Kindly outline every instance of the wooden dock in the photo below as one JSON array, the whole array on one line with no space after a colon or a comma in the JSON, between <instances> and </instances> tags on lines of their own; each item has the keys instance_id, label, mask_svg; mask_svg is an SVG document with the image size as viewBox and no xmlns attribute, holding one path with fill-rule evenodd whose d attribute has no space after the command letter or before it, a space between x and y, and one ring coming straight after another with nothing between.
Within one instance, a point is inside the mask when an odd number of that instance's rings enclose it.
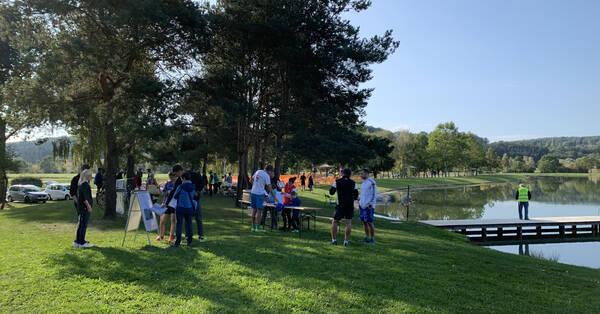
<instances>
[{"instance_id":1,"label":"wooden dock","mask_svg":"<svg viewBox=\"0 0 600 314\"><path fill-rule=\"evenodd\" d=\"M460 220L423 220L419 222L429 225L463 234L473 241L500 241L542 239L560 239L593 238L600 238L600 216L581 216L577 217L555 217L533 218L530 220L508 219L486 219L478 220L474 219Z\"/></svg>"}]
</instances>

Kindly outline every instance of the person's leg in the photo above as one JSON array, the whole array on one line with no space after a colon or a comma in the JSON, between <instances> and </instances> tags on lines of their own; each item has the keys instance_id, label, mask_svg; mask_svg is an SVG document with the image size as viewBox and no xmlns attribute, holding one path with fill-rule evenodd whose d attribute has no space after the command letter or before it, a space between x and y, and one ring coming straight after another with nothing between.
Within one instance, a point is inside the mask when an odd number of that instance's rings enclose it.
<instances>
[{"instance_id":1,"label":"person's leg","mask_svg":"<svg viewBox=\"0 0 600 314\"><path fill-rule=\"evenodd\" d=\"M277 209L274 207L270 209L271 211L271 229L277 229L278 227L278 220Z\"/></svg>"},{"instance_id":2,"label":"person's leg","mask_svg":"<svg viewBox=\"0 0 600 314\"><path fill-rule=\"evenodd\" d=\"M173 237L176 236L176 230L177 218L175 213L171 213L170 215L171 217L170 234L170 239L171 241Z\"/></svg>"},{"instance_id":3,"label":"person's leg","mask_svg":"<svg viewBox=\"0 0 600 314\"><path fill-rule=\"evenodd\" d=\"M345 241L349 241L349 238L351 233L352 223L352 219L346 219L345 239Z\"/></svg>"},{"instance_id":4,"label":"person's leg","mask_svg":"<svg viewBox=\"0 0 600 314\"><path fill-rule=\"evenodd\" d=\"M81 216L82 216L82 220L81 227L82 225L80 236L80 242L77 242L82 245L86 243L85 237L90 216L90 214L88 211L84 211Z\"/></svg>"},{"instance_id":5,"label":"person's leg","mask_svg":"<svg viewBox=\"0 0 600 314\"><path fill-rule=\"evenodd\" d=\"M518 202L518 206L519 218L521 220L523 219L522 212L523 204L522 202Z\"/></svg>"},{"instance_id":6,"label":"person's leg","mask_svg":"<svg viewBox=\"0 0 600 314\"><path fill-rule=\"evenodd\" d=\"M164 235L166 227L166 221L168 214L164 214L160 216L159 233L159 237L160 239L164 238Z\"/></svg>"},{"instance_id":7,"label":"person's leg","mask_svg":"<svg viewBox=\"0 0 600 314\"><path fill-rule=\"evenodd\" d=\"M184 216L184 215L177 213L176 216L177 221L176 224L176 237L175 246L179 246L181 242L182 231L182 227Z\"/></svg>"},{"instance_id":8,"label":"person's leg","mask_svg":"<svg viewBox=\"0 0 600 314\"><path fill-rule=\"evenodd\" d=\"M188 245L192 243L193 239L193 233L194 235L193 228L193 214L187 214L185 215L186 231L187 243Z\"/></svg>"},{"instance_id":9,"label":"person's leg","mask_svg":"<svg viewBox=\"0 0 600 314\"><path fill-rule=\"evenodd\" d=\"M370 228L368 224L368 223L363 221L363 225L365 233L365 239L371 238L370 237Z\"/></svg>"},{"instance_id":10,"label":"person's leg","mask_svg":"<svg viewBox=\"0 0 600 314\"><path fill-rule=\"evenodd\" d=\"M79 213L78 216L78 222L76 234L76 238L75 242L78 244L83 244L83 238L82 233L84 221L83 213Z\"/></svg>"},{"instance_id":11,"label":"person's leg","mask_svg":"<svg viewBox=\"0 0 600 314\"><path fill-rule=\"evenodd\" d=\"M372 241L374 239L374 235L375 231L374 228L374 224L375 223L372 222L368 223L368 224L370 228L370 237Z\"/></svg>"},{"instance_id":12,"label":"person's leg","mask_svg":"<svg viewBox=\"0 0 600 314\"><path fill-rule=\"evenodd\" d=\"M203 239L204 237L203 223L202 219L202 215L201 200L199 199L197 203L197 207L195 213L195 217L198 231L198 235L200 239Z\"/></svg>"},{"instance_id":13,"label":"person's leg","mask_svg":"<svg viewBox=\"0 0 600 314\"><path fill-rule=\"evenodd\" d=\"M339 224L339 220L334 219L332 223L331 232L332 242L335 243L337 239L336 239L338 224Z\"/></svg>"},{"instance_id":14,"label":"person's leg","mask_svg":"<svg viewBox=\"0 0 600 314\"><path fill-rule=\"evenodd\" d=\"M528 212L528 208L529 202L525 202L523 203L525 214L525 220L529 220Z\"/></svg>"},{"instance_id":15,"label":"person's leg","mask_svg":"<svg viewBox=\"0 0 600 314\"><path fill-rule=\"evenodd\" d=\"M263 209L256 209L256 226L257 228L261 225L262 219L264 215L263 214Z\"/></svg>"},{"instance_id":16,"label":"person's leg","mask_svg":"<svg viewBox=\"0 0 600 314\"><path fill-rule=\"evenodd\" d=\"M292 222L295 230L299 230L300 226L300 211L296 209L294 209L293 212Z\"/></svg>"},{"instance_id":17,"label":"person's leg","mask_svg":"<svg viewBox=\"0 0 600 314\"><path fill-rule=\"evenodd\" d=\"M281 213L282 218L283 222L283 225L282 230L286 230L284 229L288 228L287 210L286 208L285 208L284 208ZM291 221L290 222L291 224Z\"/></svg>"}]
</instances>

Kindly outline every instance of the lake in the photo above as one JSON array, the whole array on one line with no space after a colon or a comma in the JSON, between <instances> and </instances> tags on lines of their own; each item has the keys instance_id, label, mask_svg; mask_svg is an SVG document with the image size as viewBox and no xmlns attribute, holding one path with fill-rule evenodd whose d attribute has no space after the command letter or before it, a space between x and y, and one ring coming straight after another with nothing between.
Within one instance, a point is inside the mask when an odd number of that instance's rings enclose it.
<instances>
[{"instance_id":1,"label":"lake","mask_svg":"<svg viewBox=\"0 0 600 314\"><path fill-rule=\"evenodd\" d=\"M519 182L512 183L483 185L443 188L411 189L411 195L414 201L409 210L409 220L472 219L518 218L517 204L515 198ZM525 182L532 194L529 211L529 217L595 216L600 216L600 177L596 176L570 178L566 177L534 177ZM564 263L595 268L600 268L600 242L572 242L568 243L560 243L496 246L490 246L490 248L509 253L528 255L545 258ZM407 217L406 208L401 205L400 200L406 191L383 193L383 201L377 208L378 214L403 220Z\"/></svg>"}]
</instances>

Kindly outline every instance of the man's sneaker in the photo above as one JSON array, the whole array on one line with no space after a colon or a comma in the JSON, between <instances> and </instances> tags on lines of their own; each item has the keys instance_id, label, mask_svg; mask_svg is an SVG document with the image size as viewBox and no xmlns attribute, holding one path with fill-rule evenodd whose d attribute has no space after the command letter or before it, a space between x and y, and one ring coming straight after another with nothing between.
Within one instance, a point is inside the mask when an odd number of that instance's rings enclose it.
<instances>
[{"instance_id":1,"label":"man's sneaker","mask_svg":"<svg viewBox=\"0 0 600 314\"><path fill-rule=\"evenodd\" d=\"M75 241L73 241L73 246L78 247L76 248L80 248L82 246Z\"/></svg>"},{"instance_id":2,"label":"man's sneaker","mask_svg":"<svg viewBox=\"0 0 600 314\"><path fill-rule=\"evenodd\" d=\"M348 247L349 244L348 241L344 241L344 247Z\"/></svg>"},{"instance_id":3,"label":"man's sneaker","mask_svg":"<svg viewBox=\"0 0 600 314\"><path fill-rule=\"evenodd\" d=\"M370 240L367 238L365 238L360 241L361 242L366 243L370 243Z\"/></svg>"},{"instance_id":4,"label":"man's sneaker","mask_svg":"<svg viewBox=\"0 0 600 314\"><path fill-rule=\"evenodd\" d=\"M159 236L153 241L159 242L163 240L163 238Z\"/></svg>"},{"instance_id":5,"label":"man's sneaker","mask_svg":"<svg viewBox=\"0 0 600 314\"><path fill-rule=\"evenodd\" d=\"M375 240L373 239L371 239L371 241L370 239L368 243L374 245L375 244Z\"/></svg>"},{"instance_id":6,"label":"man's sneaker","mask_svg":"<svg viewBox=\"0 0 600 314\"><path fill-rule=\"evenodd\" d=\"M80 247L85 248L90 248L94 246L88 243L86 243L81 245L80 246Z\"/></svg>"},{"instance_id":7,"label":"man's sneaker","mask_svg":"<svg viewBox=\"0 0 600 314\"><path fill-rule=\"evenodd\" d=\"M331 245L337 245L337 241L336 240L332 240L331 243Z\"/></svg>"},{"instance_id":8,"label":"man's sneaker","mask_svg":"<svg viewBox=\"0 0 600 314\"><path fill-rule=\"evenodd\" d=\"M299 230L298 229L294 229L290 232L295 233L299 233Z\"/></svg>"},{"instance_id":9,"label":"man's sneaker","mask_svg":"<svg viewBox=\"0 0 600 314\"><path fill-rule=\"evenodd\" d=\"M174 243L174 239L173 236L170 236L168 240L168 242L172 243L173 241Z\"/></svg>"},{"instance_id":10,"label":"man's sneaker","mask_svg":"<svg viewBox=\"0 0 600 314\"><path fill-rule=\"evenodd\" d=\"M259 225L257 225L255 231L256 232L263 233L267 231L263 229L261 229L263 228Z\"/></svg>"},{"instance_id":11,"label":"man's sneaker","mask_svg":"<svg viewBox=\"0 0 600 314\"><path fill-rule=\"evenodd\" d=\"M200 236L199 239L200 242L202 243L206 242L206 240L204 236Z\"/></svg>"}]
</instances>

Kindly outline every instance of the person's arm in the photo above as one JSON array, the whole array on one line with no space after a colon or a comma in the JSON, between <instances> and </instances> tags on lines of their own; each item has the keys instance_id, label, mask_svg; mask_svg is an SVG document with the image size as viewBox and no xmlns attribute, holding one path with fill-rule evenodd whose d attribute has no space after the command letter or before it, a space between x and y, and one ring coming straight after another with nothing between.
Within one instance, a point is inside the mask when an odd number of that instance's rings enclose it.
<instances>
[{"instance_id":1,"label":"person's arm","mask_svg":"<svg viewBox=\"0 0 600 314\"><path fill-rule=\"evenodd\" d=\"M355 187L353 193L353 199L356 200L357 200L359 195L358 190L358 188L356 184L355 183Z\"/></svg>"},{"instance_id":2,"label":"person's arm","mask_svg":"<svg viewBox=\"0 0 600 314\"><path fill-rule=\"evenodd\" d=\"M528 200L531 200L531 193L532 192L528 191Z\"/></svg>"},{"instance_id":3,"label":"person's arm","mask_svg":"<svg viewBox=\"0 0 600 314\"><path fill-rule=\"evenodd\" d=\"M517 190L515 198L517 201L519 197L519 191Z\"/></svg>"},{"instance_id":4,"label":"person's arm","mask_svg":"<svg viewBox=\"0 0 600 314\"><path fill-rule=\"evenodd\" d=\"M331 195L334 195L336 192L336 183L337 183L335 180L332 186L329 191L330 196Z\"/></svg>"},{"instance_id":5,"label":"person's arm","mask_svg":"<svg viewBox=\"0 0 600 314\"><path fill-rule=\"evenodd\" d=\"M88 212L90 213L92 212L92 208L91 204L93 203L91 191L91 188L89 184L85 184L85 187L82 184L82 188L85 188L85 194L84 204L86 207Z\"/></svg>"},{"instance_id":6,"label":"person's arm","mask_svg":"<svg viewBox=\"0 0 600 314\"><path fill-rule=\"evenodd\" d=\"M369 201L369 206L372 208L374 208L376 204L377 196L377 187L375 183L373 183L372 188L372 198L370 202Z\"/></svg>"}]
</instances>

